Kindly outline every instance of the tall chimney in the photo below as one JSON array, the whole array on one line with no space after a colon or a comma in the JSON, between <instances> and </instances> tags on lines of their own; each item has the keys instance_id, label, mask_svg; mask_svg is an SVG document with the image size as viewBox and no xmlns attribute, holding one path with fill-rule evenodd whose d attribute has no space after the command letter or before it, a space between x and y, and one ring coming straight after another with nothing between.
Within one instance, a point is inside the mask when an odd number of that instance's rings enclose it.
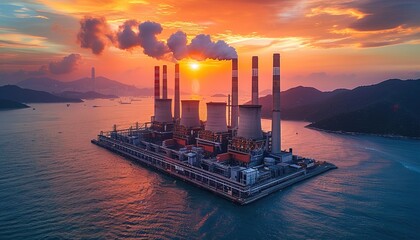
<instances>
[{"instance_id":1,"label":"tall chimney","mask_svg":"<svg viewBox=\"0 0 420 240\"><path fill-rule=\"evenodd\" d=\"M272 141L271 152L275 154L280 153L281 151L281 137L280 114L280 54L276 53L273 56L273 101L272 124Z\"/></svg>"},{"instance_id":2,"label":"tall chimney","mask_svg":"<svg viewBox=\"0 0 420 240\"><path fill-rule=\"evenodd\" d=\"M179 119L180 117L180 90L179 67L179 63L175 64L175 86L174 103L174 117L175 119Z\"/></svg>"},{"instance_id":3,"label":"tall chimney","mask_svg":"<svg viewBox=\"0 0 420 240\"><path fill-rule=\"evenodd\" d=\"M160 69L159 71L159 66L155 66L155 73L154 90L154 95L155 99L160 99L160 77L159 73Z\"/></svg>"},{"instance_id":4,"label":"tall chimney","mask_svg":"<svg viewBox=\"0 0 420 240\"><path fill-rule=\"evenodd\" d=\"M253 56L252 59L252 104L254 105L258 105L258 56Z\"/></svg>"},{"instance_id":5,"label":"tall chimney","mask_svg":"<svg viewBox=\"0 0 420 240\"><path fill-rule=\"evenodd\" d=\"M237 58L233 58L232 61L232 103L231 110L232 116L231 123L231 127L235 129L236 128L238 127L238 60Z\"/></svg>"},{"instance_id":6,"label":"tall chimney","mask_svg":"<svg viewBox=\"0 0 420 240\"><path fill-rule=\"evenodd\" d=\"M167 65L163 65L163 79L162 88L163 86L162 92L163 96L162 97L163 99L167 99Z\"/></svg>"}]
</instances>

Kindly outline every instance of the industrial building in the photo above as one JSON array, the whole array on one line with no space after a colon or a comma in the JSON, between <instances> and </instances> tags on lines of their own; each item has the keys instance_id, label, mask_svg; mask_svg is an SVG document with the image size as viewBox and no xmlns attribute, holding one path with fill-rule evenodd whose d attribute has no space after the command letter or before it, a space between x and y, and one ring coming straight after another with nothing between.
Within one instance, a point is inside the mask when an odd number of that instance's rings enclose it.
<instances>
[{"instance_id":1,"label":"industrial building","mask_svg":"<svg viewBox=\"0 0 420 240\"><path fill-rule=\"evenodd\" d=\"M253 56L252 61L252 97L250 105L238 105L238 59L232 59L232 102L207 102L207 117L205 121L199 118L199 100L180 99L180 80L179 65L175 64L175 75L174 112L172 116L172 99L167 99L167 65L163 66L162 96L160 92L160 66L155 66L154 93L154 114L150 122L125 129L114 128L111 132L101 132L97 139L92 140L93 143L139 162L213 192L240 204L246 204L256 200L266 195L295 183L335 168L333 164L314 160L293 155L292 150L286 151L281 151L280 98L280 54L273 54L273 96L272 131L264 132L261 127L261 105L258 105L258 56ZM231 118L226 119L227 111Z\"/></svg>"}]
</instances>

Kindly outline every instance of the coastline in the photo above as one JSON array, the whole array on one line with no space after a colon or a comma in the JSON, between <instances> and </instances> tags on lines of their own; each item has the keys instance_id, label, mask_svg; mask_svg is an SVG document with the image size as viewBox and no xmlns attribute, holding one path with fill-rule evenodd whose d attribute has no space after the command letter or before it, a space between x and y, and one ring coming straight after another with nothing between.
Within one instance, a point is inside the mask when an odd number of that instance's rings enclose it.
<instances>
[{"instance_id":1,"label":"coastline","mask_svg":"<svg viewBox=\"0 0 420 240\"><path fill-rule=\"evenodd\" d=\"M393 139L404 140L420 140L420 137L411 137L399 135L385 134L364 133L360 132L356 132L338 131L330 130L313 127L312 127L308 125L304 127L310 129L311 129L323 132L330 133L345 135L360 136L371 136L387 138Z\"/></svg>"}]
</instances>

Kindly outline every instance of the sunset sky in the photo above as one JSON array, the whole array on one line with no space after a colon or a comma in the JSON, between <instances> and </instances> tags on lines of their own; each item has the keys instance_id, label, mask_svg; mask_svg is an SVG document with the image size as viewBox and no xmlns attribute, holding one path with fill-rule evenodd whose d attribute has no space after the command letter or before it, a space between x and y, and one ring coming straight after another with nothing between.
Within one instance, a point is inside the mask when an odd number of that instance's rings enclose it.
<instances>
[{"instance_id":1,"label":"sunset sky","mask_svg":"<svg viewBox=\"0 0 420 240\"><path fill-rule=\"evenodd\" d=\"M127 47L116 39L122 31L124 23L131 23L128 28L138 35L138 25L147 21L159 23L163 31L155 36L165 47L171 35L178 31L185 32L189 43L197 34L209 34L212 41L222 40L236 49L239 61L239 87L242 92L249 92L251 85L251 56L258 55L260 62L260 90L271 89L272 53L277 52L281 54L281 85L283 90L299 85L312 86L322 90L330 90L338 88L349 88L376 83L391 78L420 78L420 2L416 0L362 0L358 1L286 0L250 0L198 1L194 0L158 1L139 0L125 1L40 0L36 1L3 1L0 5L0 85L16 82L32 76L48 76L55 79L67 81L89 76L91 67L95 66L97 75L140 87L153 87L154 65L168 64L169 86L173 88L174 57L168 52L156 58L147 55L138 42ZM187 57L180 60L182 89L199 94L230 91L230 61L211 60L199 61ZM81 25L87 18L100 20L97 36L101 44L98 49L84 45L80 38ZM192 62L199 63L192 67Z\"/></svg>"}]
</instances>

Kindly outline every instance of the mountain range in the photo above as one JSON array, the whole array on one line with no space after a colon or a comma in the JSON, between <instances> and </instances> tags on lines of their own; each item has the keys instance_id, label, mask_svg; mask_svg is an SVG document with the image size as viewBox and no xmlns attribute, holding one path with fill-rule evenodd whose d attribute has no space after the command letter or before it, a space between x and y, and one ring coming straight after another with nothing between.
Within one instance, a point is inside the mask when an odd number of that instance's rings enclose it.
<instances>
[{"instance_id":1,"label":"mountain range","mask_svg":"<svg viewBox=\"0 0 420 240\"><path fill-rule=\"evenodd\" d=\"M109 95L98 93L93 91L83 92L69 91L65 91L60 93L54 94L54 95L67 98L86 99L107 99L118 98L118 96L114 95Z\"/></svg>"},{"instance_id":2,"label":"mountain range","mask_svg":"<svg viewBox=\"0 0 420 240\"><path fill-rule=\"evenodd\" d=\"M56 94L63 92L69 91L76 92L83 92L94 91L101 94L119 96L152 96L154 91L153 88L138 88L134 86L127 85L104 77L96 77L94 81L90 78L84 78L77 80L68 82L64 82L49 78L45 77L40 78L29 78L16 84L23 88L44 91Z\"/></svg>"},{"instance_id":3,"label":"mountain range","mask_svg":"<svg viewBox=\"0 0 420 240\"><path fill-rule=\"evenodd\" d=\"M399 135L413 137L420 137L420 101L419 97L420 89L420 79L416 80L407 80L391 79L374 85L358 87L352 90L340 89L330 92L323 92L314 88L302 87L298 87L290 89L281 93L281 111L282 119L307 121L312 122L309 127L317 128L325 130L388 135ZM272 98L271 94L260 98L259 102L262 106L262 116L266 118L271 118Z\"/></svg>"},{"instance_id":4,"label":"mountain range","mask_svg":"<svg viewBox=\"0 0 420 240\"><path fill-rule=\"evenodd\" d=\"M57 103L64 102L62 103L77 102L83 102L81 99L67 98L53 95L47 92L40 91L28 89L24 89L14 85L6 85L0 87L0 95L1 99L9 100L21 103Z\"/></svg>"}]
</instances>

